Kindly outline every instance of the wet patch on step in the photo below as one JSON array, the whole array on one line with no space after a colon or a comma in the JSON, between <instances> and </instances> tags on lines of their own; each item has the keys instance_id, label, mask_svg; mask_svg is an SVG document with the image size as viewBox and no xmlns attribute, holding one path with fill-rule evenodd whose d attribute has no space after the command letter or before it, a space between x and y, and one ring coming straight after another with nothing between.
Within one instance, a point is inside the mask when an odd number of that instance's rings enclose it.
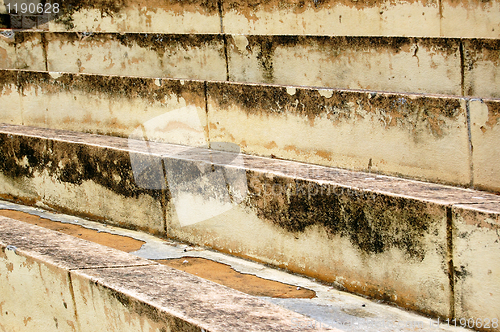
<instances>
[{"instance_id":1,"label":"wet patch on step","mask_svg":"<svg viewBox=\"0 0 500 332\"><path fill-rule=\"evenodd\" d=\"M314 291L307 289L257 277L253 275L240 273L231 268L231 266L203 258L195 257L183 257L185 258L162 260L156 260L157 262L198 276L229 287L254 296L264 296L278 298L313 298L317 295Z\"/></svg>"},{"instance_id":2,"label":"wet patch on step","mask_svg":"<svg viewBox=\"0 0 500 332\"><path fill-rule=\"evenodd\" d=\"M313 298L317 295L314 291L299 287L261 278L254 275L241 273L234 270L231 266L204 258L192 257L183 257L178 259L172 259L154 260L160 263L171 267L180 270L243 292L255 296L262 296L278 298ZM89 241L129 253L140 250L142 246L145 242L130 237L103 232L83 227L83 226L55 221L24 212L4 209L0 211L0 215L77 237Z\"/></svg>"},{"instance_id":3,"label":"wet patch on step","mask_svg":"<svg viewBox=\"0 0 500 332\"><path fill-rule=\"evenodd\" d=\"M49 229L70 235L122 251L131 252L139 250L145 242L128 237L107 233L97 231L73 224L57 222L34 215L29 214L24 212L8 210L0 210L0 215Z\"/></svg>"}]
</instances>

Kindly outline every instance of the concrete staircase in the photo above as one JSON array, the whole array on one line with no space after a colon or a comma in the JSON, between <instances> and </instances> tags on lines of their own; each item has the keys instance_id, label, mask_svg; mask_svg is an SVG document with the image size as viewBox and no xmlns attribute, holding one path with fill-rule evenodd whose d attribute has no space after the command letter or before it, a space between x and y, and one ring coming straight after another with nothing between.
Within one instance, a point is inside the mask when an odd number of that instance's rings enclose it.
<instances>
[{"instance_id":1,"label":"concrete staircase","mask_svg":"<svg viewBox=\"0 0 500 332\"><path fill-rule=\"evenodd\" d=\"M62 1L57 15L22 15L5 11L21 1L0 1L1 24L6 28L0 33L0 167L0 197L182 240L277 266L324 280L346 290L386 301L436 317L499 320L500 306L500 165L500 87L500 2L496 1L295 1Z\"/></svg>"}]
</instances>

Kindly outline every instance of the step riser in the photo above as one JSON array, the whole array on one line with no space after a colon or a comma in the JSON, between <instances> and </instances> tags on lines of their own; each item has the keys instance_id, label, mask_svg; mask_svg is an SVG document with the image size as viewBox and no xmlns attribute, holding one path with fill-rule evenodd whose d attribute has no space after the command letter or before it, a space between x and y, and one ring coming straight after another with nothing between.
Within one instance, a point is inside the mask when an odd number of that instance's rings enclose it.
<instances>
[{"instance_id":1,"label":"step riser","mask_svg":"<svg viewBox=\"0 0 500 332\"><path fill-rule=\"evenodd\" d=\"M0 47L5 53L0 63L0 67L6 69L22 69L132 76L183 78L210 80L227 80L241 82L255 82L310 86L335 87L391 91L403 91L489 97L500 97L496 88L500 83L500 75L496 60L500 54L500 42L492 40L371 37L258 36L204 35L98 34L16 32L15 37L0 36Z\"/></svg>"},{"instance_id":2,"label":"step riser","mask_svg":"<svg viewBox=\"0 0 500 332\"><path fill-rule=\"evenodd\" d=\"M0 326L4 331L97 331L108 332L161 331L184 332L221 331L221 325L224 331L294 331L294 322L300 321L319 327L319 322L248 295L175 269L110 248L0 216L0 288L2 296L2 318ZM313 331L326 331L322 327ZM327 331L340 331L335 328Z\"/></svg>"},{"instance_id":3,"label":"step riser","mask_svg":"<svg viewBox=\"0 0 500 332\"><path fill-rule=\"evenodd\" d=\"M150 32L189 33L210 33L261 34L338 35L379 36L389 35L412 36L482 37L489 38L498 38L500 30L500 19L492 14L500 12L499 1L491 1L486 4L472 1L457 3L451 0L445 1L401 1L396 3L389 1L353 2L323 1L312 1L304 2L293 0L250 3L235 0L215 1L191 1L187 3L130 0L119 5L106 3L98 4L87 2L71 7L61 5L62 11L59 17L47 17L35 27L52 31ZM29 20L22 22L12 17L12 21L9 25L7 15L3 14L3 27L12 28L31 28L34 24ZM3 0L0 4L0 14L6 13Z\"/></svg>"},{"instance_id":4,"label":"step riser","mask_svg":"<svg viewBox=\"0 0 500 332\"><path fill-rule=\"evenodd\" d=\"M128 137L137 134L150 140L193 146L206 146L220 142L236 143L244 153L276 157L343 168L398 175L425 180L479 188L494 191L500 191L500 183L497 175L500 150L497 145L499 100L468 100L463 98L288 87L144 78L110 77L95 75L56 74L28 72L1 71L3 86L0 122ZM144 134L141 125L146 125Z\"/></svg>"},{"instance_id":5,"label":"step riser","mask_svg":"<svg viewBox=\"0 0 500 332\"><path fill-rule=\"evenodd\" d=\"M470 284L498 286L500 248L498 243L499 217L497 196L444 187L429 189L430 198L425 200L410 198L414 194L420 194L417 183L394 179L392 183L377 183L361 174L355 178L320 167L247 157L234 160L231 165L189 159L198 156L195 151L182 154L183 148L178 146L152 146L144 151L145 143L132 144L125 139L106 137L89 137L85 134L58 134L47 131L4 127L1 136L1 159L8 165L1 169L1 196L105 221L112 224L154 232L289 269L328 281L351 291L390 301L399 305L433 315L446 316L473 314L477 317L496 317L493 311L500 303L497 293L485 293L482 299L468 299ZM487 250L490 263L485 267L475 261L475 253ZM401 191L404 195L382 194L383 187ZM471 220L486 220L480 226L471 225ZM146 176L138 176L137 170L149 170ZM456 239L453 233L473 235ZM165 168L165 176L153 170ZM494 203L478 206L479 201ZM38 151L27 151L27 145ZM321 183L311 178L322 178Z\"/></svg>"}]
</instances>

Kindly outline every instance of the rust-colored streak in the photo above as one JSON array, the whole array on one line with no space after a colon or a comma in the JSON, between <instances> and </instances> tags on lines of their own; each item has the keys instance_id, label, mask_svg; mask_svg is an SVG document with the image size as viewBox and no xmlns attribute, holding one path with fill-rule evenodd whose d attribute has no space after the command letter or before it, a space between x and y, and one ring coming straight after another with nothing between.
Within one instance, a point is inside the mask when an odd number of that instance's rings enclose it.
<instances>
[{"instance_id":1,"label":"rust-colored streak","mask_svg":"<svg viewBox=\"0 0 500 332\"><path fill-rule=\"evenodd\" d=\"M0 215L25 222L42 227L53 230L70 235L126 252L131 252L139 250L144 243L144 242L129 237L106 233L90 229L88 229L78 225L57 222L34 215L18 211L4 210L0 210Z\"/></svg>"},{"instance_id":2,"label":"rust-colored streak","mask_svg":"<svg viewBox=\"0 0 500 332\"><path fill-rule=\"evenodd\" d=\"M316 295L314 291L307 289L261 278L253 275L240 273L234 270L228 265L209 260L204 258L184 257L184 258L165 260L158 260L159 263L184 271L243 292L255 296L265 296L279 298L314 298Z\"/></svg>"}]
</instances>

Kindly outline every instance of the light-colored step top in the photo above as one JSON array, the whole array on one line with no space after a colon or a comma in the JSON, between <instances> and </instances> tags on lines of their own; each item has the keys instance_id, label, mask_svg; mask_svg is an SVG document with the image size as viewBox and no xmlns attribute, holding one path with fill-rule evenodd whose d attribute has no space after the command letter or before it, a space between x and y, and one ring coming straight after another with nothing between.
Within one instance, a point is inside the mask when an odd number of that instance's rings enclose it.
<instances>
[{"instance_id":1,"label":"light-colored step top","mask_svg":"<svg viewBox=\"0 0 500 332\"><path fill-rule=\"evenodd\" d=\"M500 167L497 161L500 157L499 134L499 99L472 99L453 96L410 94L335 89L154 78L34 72L30 71L0 70L1 86L0 122L128 137L144 137L148 140L202 147L224 143L233 143L244 153L299 161L354 170L365 171L500 192Z\"/></svg>"},{"instance_id":2,"label":"light-colored step top","mask_svg":"<svg viewBox=\"0 0 500 332\"><path fill-rule=\"evenodd\" d=\"M397 308L378 303L340 291L310 279L294 275L259 264L202 248L188 245L169 240L163 240L144 233L119 228L71 216L48 212L41 209L0 201L0 214L14 219L55 230L101 243L130 252L134 255L149 259L169 265L176 261L183 262L175 267L210 279L220 283L248 291L255 287L256 293L263 294L268 290L275 294L271 297L260 297L266 301L277 303L281 306L292 310L316 320L293 318L290 326L298 331L320 326L338 328L356 332L374 330L387 332L407 330L424 331L466 331L458 328L449 328L450 322L429 318L416 315ZM306 291L313 294L312 298L294 298L293 293L298 294ZM225 272L226 269L232 271L236 282L232 283ZM274 286L278 283L294 290L282 294L284 287ZM249 278L260 279L259 283L248 284ZM9 220L9 226L15 230L17 223ZM210 262L210 273L202 268ZM9 300L8 307L4 302L4 308L9 310L12 306ZM28 324L37 324L32 318ZM462 321L458 325L468 325ZM76 249L79 243L73 242ZM228 267L222 271L220 266ZM9 242L11 246L18 244ZM19 295L16 299L24 297Z\"/></svg>"},{"instance_id":3,"label":"light-colored step top","mask_svg":"<svg viewBox=\"0 0 500 332\"><path fill-rule=\"evenodd\" d=\"M0 28L39 29L55 31L130 32L165 33L216 33L278 35L288 34L299 35L344 35L367 36L428 36L498 38L500 31L500 9L498 0L484 2L473 0L420 1L408 0L395 2L386 0L368 1L340 1L336 0L306 1L292 0L268 1L216 0L176 1L172 0L159 2L154 0L143 1L133 0L97 3L93 2L51 2L56 8L46 7L45 14L34 13L36 6L21 8L21 0L0 0ZM42 1L29 1L35 5ZM17 12L14 7L17 2L19 7ZM7 14L10 9L11 15Z\"/></svg>"},{"instance_id":4,"label":"light-colored step top","mask_svg":"<svg viewBox=\"0 0 500 332\"><path fill-rule=\"evenodd\" d=\"M108 223L156 233L280 267L331 282L352 292L386 300L431 315L445 317L482 317L497 318L500 298L494 290L499 288L500 252L498 233L500 209L500 196L477 191L279 160L177 145L46 129L4 125L0 133L0 172L1 197L87 217Z\"/></svg>"},{"instance_id":5,"label":"light-colored step top","mask_svg":"<svg viewBox=\"0 0 500 332\"><path fill-rule=\"evenodd\" d=\"M497 61L500 55L500 44L499 40L479 39L373 37L280 36L228 35L81 33L38 33L18 31L0 33L0 68L112 75L211 80L226 80L238 82L269 83L290 85L374 90L400 92L431 93L485 97L500 97L500 68Z\"/></svg>"},{"instance_id":6,"label":"light-colored step top","mask_svg":"<svg viewBox=\"0 0 500 332\"><path fill-rule=\"evenodd\" d=\"M0 325L4 330L12 331L51 331L58 330L69 331L172 331L293 331L294 322L299 321L315 326L320 324L304 316L256 298L169 267L116 250L8 218L0 217L0 258L2 311ZM318 331L341 331L333 328L312 328Z\"/></svg>"}]
</instances>

